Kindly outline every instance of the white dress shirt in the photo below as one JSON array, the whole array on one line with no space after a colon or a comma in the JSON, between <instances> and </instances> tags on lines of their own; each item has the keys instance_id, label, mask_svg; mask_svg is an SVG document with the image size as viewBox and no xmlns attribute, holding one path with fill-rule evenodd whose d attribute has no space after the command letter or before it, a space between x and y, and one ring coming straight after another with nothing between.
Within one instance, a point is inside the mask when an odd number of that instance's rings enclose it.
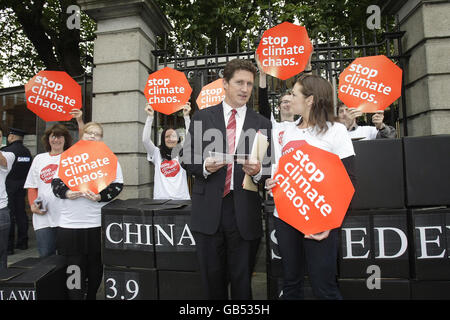
<instances>
[{"instance_id":1,"label":"white dress shirt","mask_svg":"<svg viewBox=\"0 0 450 320\"><path fill-rule=\"evenodd\" d=\"M240 107L234 109L237 111L235 116L236 124L236 132L235 139L234 150L229 150L229 154L234 154L241 134L248 106L244 105ZM223 108L223 112L225 124L225 128L228 124L228 122L232 114L232 110L233 108L224 101L222 102ZM233 162L230 190L234 190L234 164ZM262 173L262 165L260 172L253 177L254 182L257 183L261 177ZM207 171L205 166L206 160L203 164L203 174L206 179L211 173Z\"/></svg>"}]
</instances>

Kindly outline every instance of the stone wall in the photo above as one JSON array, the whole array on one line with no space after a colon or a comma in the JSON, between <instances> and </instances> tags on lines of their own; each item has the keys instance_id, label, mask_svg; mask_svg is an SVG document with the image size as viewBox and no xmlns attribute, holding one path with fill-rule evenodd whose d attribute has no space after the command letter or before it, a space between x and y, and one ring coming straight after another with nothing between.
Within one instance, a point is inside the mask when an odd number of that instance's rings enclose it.
<instances>
[{"instance_id":1,"label":"stone wall","mask_svg":"<svg viewBox=\"0 0 450 320\"><path fill-rule=\"evenodd\" d=\"M156 36L168 31L170 27L169 23L152 0L112 0L108 1L96 0L78 0L82 10L93 18L97 23L96 39L94 43L94 55L92 120L101 123L104 129L104 141L118 157L123 171L125 187L120 196L121 199L151 197L153 185L153 167L146 159L146 154L142 142L142 132L146 118L144 108L146 101L143 91L148 75L155 70L154 61L151 51L155 48Z\"/></svg>"}]
</instances>

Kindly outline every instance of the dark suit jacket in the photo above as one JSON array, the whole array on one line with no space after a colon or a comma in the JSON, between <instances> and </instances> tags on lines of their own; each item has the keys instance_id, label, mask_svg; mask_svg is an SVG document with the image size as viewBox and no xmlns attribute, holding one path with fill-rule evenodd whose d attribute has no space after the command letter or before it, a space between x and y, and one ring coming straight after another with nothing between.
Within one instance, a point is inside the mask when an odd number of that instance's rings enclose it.
<instances>
[{"instance_id":1,"label":"dark suit jacket","mask_svg":"<svg viewBox=\"0 0 450 320\"><path fill-rule=\"evenodd\" d=\"M192 194L191 230L211 235L217 232L220 223L222 202L227 166L223 167L216 172L211 174L205 179L203 173L203 162L209 155L209 151L227 153L226 128L223 112L223 105L219 104L196 112L192 119L183 149L182 166L195 177ZM262 236L261 200L259 193L242 189L242 183L245 175L240 164L234 163L234 187L233 195L237 225L242 238L246 240L252 240ZM271 122L254 111L248 106L240 138L236 137L236 153L243 153L250 154L256 132L259 130L271 140ZM260 180L262 184L270 175L270 146L267 157L263 163L263 175Z\"/></svg>"}]
</instances>

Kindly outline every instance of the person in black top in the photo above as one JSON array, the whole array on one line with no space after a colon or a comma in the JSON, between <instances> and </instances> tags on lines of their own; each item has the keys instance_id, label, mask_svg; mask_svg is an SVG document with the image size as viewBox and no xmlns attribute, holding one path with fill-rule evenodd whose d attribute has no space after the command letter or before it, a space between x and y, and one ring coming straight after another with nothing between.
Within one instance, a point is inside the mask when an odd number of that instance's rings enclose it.
<instances>
[{"instance_id":1,"label":"person in black top","mask_svg":"<svg viewBox=\"0 0 450 320\"><path fill-rule=\"evenodd\" d=\"M32 157L30 151L23 144L23 139L26 132L20 129L11 128L7 137L8 145L2 148L1 151L12 152L15 156L15 160L11 170L6 179L6 189L8 196L8 205L10 212L11 224L8 245L8 254L14 254L15 229L17 224L17 231L18 229L16 248L23 250L28 249L28 219L25 210L25 198L26 192L23 186L32 162Z\"/></svg>"}]
</instances>

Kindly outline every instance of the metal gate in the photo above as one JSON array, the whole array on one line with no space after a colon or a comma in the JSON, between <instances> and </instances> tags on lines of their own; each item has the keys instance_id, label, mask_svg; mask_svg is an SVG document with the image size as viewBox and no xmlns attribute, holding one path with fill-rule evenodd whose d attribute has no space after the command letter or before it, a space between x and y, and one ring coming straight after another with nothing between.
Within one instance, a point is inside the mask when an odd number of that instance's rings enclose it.
<instances>
[{"instance_id":1,"label":"metal gate","mask_svg":"<svg viewBox=\"0 0 450 320\"><path fill-rule=\"evenodd\" d=\"M386 21L385 31L381 36L374 31L366 32L362 29L360 37L362 43L356 43L350 29L350 41L343 41L328 35L324 37L327 41L319 41L312 39L314 50L312 61L313 72L329 80L335 89L334 103L336 107L338 79L340 74L355 58L383 54L395 62L404 70L406 59L402 52L401 39L404 33L395 28L389 32L389 26ZM250 41L246 41L247 45L244 51L228 52L228 42L225 47L225 52L219 53L217 47L217 41L215 52L208 52L206 48L203 54L196 52L190 54L179 52L169 52L165 49L152 50L158 69L168 66L177 70L184 72L193 90L191 97L192 114L198 108L195 101L202 87L207 84L223 76L223 68L228 61L235 58L250 59L255 63L254 56L258 43L254 43L251 48ZM398 134L400 131L400 124L403 124L403 135L407 136L406 108L400 107L405 105L404 89L402 89L402 98L389 107L385 114L385 123L396 127ZM269 76L267 83L270 103L276 119L278 112L277 107L279 94L287 88L292 87L296 77L283 81ZM155 129L167 126L172 126L177 128L182 126L182 114L180 113L168 116L160 114L155 123ZM257 92L258 82L258 77L255 81L254 91L248 105L258 110ZM366 120L369 125L371 120L368 116ZM157 130L154 130L156 141L157 137ZM166 37L163 42L166 49Z\"/></svg>"}]
</instances>

